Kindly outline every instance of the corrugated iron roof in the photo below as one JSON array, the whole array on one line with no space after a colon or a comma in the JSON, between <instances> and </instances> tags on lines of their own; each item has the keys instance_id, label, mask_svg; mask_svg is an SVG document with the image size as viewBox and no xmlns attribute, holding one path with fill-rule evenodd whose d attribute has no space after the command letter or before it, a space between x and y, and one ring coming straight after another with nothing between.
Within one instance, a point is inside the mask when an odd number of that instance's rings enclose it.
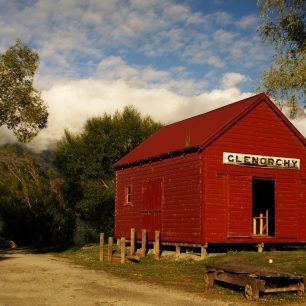
<instances>
[{"instance_id":1,"label":"corrugated iron roof","mask_svg":"<svg viewBox=\"0 0 306 306\"><path fill-rule=\"evenodd\" d=\"M305 139L278 109L270 99L263 93L259 94L200 115L189 118L166 126L161 129L117 162L114 164L114 168L129 164L152 159L179 152L182 152L194 149L199 149L203 148L215 139L233 124L257 105L263 100L271 106L301 140L305 145Z\"/></svg>"}]
</instances>

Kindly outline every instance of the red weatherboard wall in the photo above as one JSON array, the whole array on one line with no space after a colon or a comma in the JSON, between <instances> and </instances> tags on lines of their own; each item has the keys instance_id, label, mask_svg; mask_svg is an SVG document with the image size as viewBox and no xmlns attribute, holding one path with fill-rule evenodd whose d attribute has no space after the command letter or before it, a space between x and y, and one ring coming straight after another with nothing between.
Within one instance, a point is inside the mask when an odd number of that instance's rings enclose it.
<instances>
[{"instance_id":1,"label":"red weatherboard wall","mask_svg":"<svg viewBox=\"0 0 306 306\"><path fill-rule=\"evenodd\" d=\"M306 241L306 204L305 195L306 165L305 146L292 132L267 103L263 102L226 131L203 151L204 195L204 208L202 215L204 226L202 230L202 240L209 242L256 242L252 237L252 177L275 179L275 238L261 238L260 241L274 242L279 241ZM297 158L301 160L300 170L293 170L237 166L233 165L223 165L223 152L228 152Z\"/></svg>"},{"instance_id":2,"label":"red weatherboard wall","mask_svg":"<svg viewBox=\"0 0 306 306\"><path fill-rule=\"evenodd\" d=\"M306 233L306 221L305 223L306 217L306 209L302 209L298 214L299 218L298 217L299 223L298 221L299 230L300 230L298 234L299 239L304 240L305 240L305 235L303 236L304 233ZM298 183L298 188L299 192L298 203L299 206L306 206L305 201L306 203L306 180L299 180Z\"/></svg>"},{"instance_id":3,"label":"red weatherboard wall","mask_svg":"<svg viewBox=\"0 0 306 306\"><path fill-rule=\"evenodd\" d=\"M153 162L144 165L116 171L116 196L115 219L115 237L117 238L122 236L129 237L131 227L135 227L138 239L141 237L141 229L146 229L150 240L154 239L154 230L161 230L163 241L182 242L200 242L201 238L201 198L202 194L201 189L201 169L199 157L199 153L196 152ZM160 214L162 228L156 228L157 222L153 218L148 217L146 212L143 212L142 199L144 187L148 181L156 181L161 179L162 189L161 211ZM132 205L124 205L124 189L126 185L132 185Z\"/></svg>"}]
</instances>

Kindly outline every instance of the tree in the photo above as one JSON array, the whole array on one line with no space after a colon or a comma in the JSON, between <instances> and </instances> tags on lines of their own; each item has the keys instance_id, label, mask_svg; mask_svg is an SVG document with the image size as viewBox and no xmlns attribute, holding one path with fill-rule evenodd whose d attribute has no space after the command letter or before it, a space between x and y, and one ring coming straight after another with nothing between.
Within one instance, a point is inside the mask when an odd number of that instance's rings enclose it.
<instances>
[{"instance_id":1,"label":"tree","mask_svg":"<svg viewBox=\"0 0 306 306\"><path fill-rule=\"evenodd\" d=\"M15 44L9 48L6 52L0 55L0 126L5 125L12 130L19 141L26 142L30 141L42 128L46 127L48 115L47 107L41 98L41 94L33 86L33 81L35 72L38 67L39 59L38 54L25 45L18 39Z\"/></svg>"},{"instance_id":2,"label":"tree","mask_svg":"<svg viewBox=\"0 0 306 306\"><path fill-rule=\"evenodd\" d=\"M57 174L55 170L44 165L36 158L24 152L19 152L13 147L9 147L0 149L0 219L3 223L1 228L2 234L18 243L29 243L39 245L47 245L70 242L74 228L74 224L71 212L65 202L62 191L63 181Z\"/></svg>"},{"instance_id":3,"label":"tree","mask_svg":"<svg viewBox=\"0 0 306 306\"><path fill-rule=\"evenodd\" d=\"M296 117L298 103L302 100L305 104L305 74L306 68L305 51L305 22L306 2L303 0L258 0L258 4L262 15L265 21L263 25L260 26L259 31L263 40L272 43L275 49L274 62L268 69L264 71L259 80L259 89L265 91L277 101L280 107L284 106L284 101L288 101L286 105L290 107L290 117Z\"/></svg>"},{"instance_id":4,"label":"tree","mask_svg":"<svg viewBox=\"0 0 306 306\"><path fill-rule=\"evenodd\" d=\"M54 152L54 162L63 175L66 183L66 189L65 193L71 208L75 210L76 214L80 219L85 220L97 232L102 231L110 233L113 229L114 175L112 165L160 128L161 124L153 121L150 117L143 118L135 108L131 107L126 107L122 113L117 112L112 116L107 114L87 120L81 133L74 135L67 131L65 132L65 136L59 141Z\"/></svg>"}]
</instances>

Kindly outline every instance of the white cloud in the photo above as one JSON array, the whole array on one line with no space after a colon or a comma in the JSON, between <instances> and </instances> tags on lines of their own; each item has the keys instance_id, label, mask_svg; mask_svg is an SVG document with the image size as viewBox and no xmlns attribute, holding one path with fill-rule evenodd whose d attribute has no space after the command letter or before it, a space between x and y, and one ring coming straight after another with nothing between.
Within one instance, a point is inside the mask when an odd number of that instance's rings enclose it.
<instances>
[{"instance_id":1,"label":"white cloud","mask_svg":"<svg viewBox=\"0 0 306 306\"><path fill-rule=\"evenodd\" d=\"M234 72L230 72L223 74L221 81L221 87L224 88L229 88L237 86L240 83L244 82L248 80L248 77L239 73Z\"/></svg>"},{"instance_id":2,"label":"white cloud","mask_svg":"<svg viewBox=\"0 0 306 306\"><path fill-rule=\"evenodd\" d=\"M204 8L200 11L193 11L189 1L131 0L113 0L109 1L93 0L34 0L15 1L9 0L0 0L0 52L13 43L17 37L29 44L40 53L40 66L36 83L42 90L43 97L50 106L49 126L32 142L31 147L47 148L48 144L62 136L64 128L78 131L88 117L101 114L105 111L111 113L129 104L133 104L145 114L149 114L166 123L172 122L248 96L250 92L242 92L238 87L249 79L242 71L246 67L256 67L267 60L268 53L251 32L241 31L241 27L252 27L256 19L252 15L236 20L228 12L220 11L205 13ZM13 137L2 127L0 131L0 142L6 142Z\"/></svg>"},{"instance_id":3,"label":"white cloud","mask_svg":"<svg viewBox=\"0 0 306 306\"><path fill-rule=\"evenodd\" d=\"M97 75L103 76L104 78L108 78L115 79L120 78L127 79L127 78L131 79L136 76L138 75L138 70L130 65L123 61L121 57L111 56L101 61L98 66L97 71Z\"/></svg>"},{"instance_id":4,"label":"white cloud","mask_svg":"<svg viewBox=\"0 0 306 306\"><path fill-rule=\"evenodd\" d=\"M158 71L149 67L143 69L142 73L142 77L144 81L148 82L152 81L155 82L155 81L159 82L167 80L169 77L169 73L165 71Z\"/></svg>"},{"instance_id":5,"label":"white cloud","mask_svg":"<svg viewBox=\"0 0 306 306\"><path fill-rule=\"evenodd\" d=\"M62 137L65 128L73 132L78 132L88 118L101 115L105 112L109 113L113 113L117 110L122 110L125 105L133 105L145 115L149 113L155 120L159 120L165 123L169 123L207 111L233 101L238 100L250 95L250 93L242 93L236 88L214 90L210 92L205 92L196 96L186 96L180 95L168 89L162 88L148 88L136 86L125 80L84 79L80 80L62 82L55 84L47 90L43 91L42 96L49 106L49 118L48 127L40 132L39 134L28 146L33 149L40 150L46 149L56 141ZM11 135L7 135L6 129L0 128L1 143L6 143L9 141L14 141Z\"/></svg>"},{"instance_id":6,"label":"white cloud","mask_svg":"<svg viewBox=\"0 0 306 306\"><path fill-rule=\"evenodd\" d=\"M236 38L237 38L238 34L233 32L227 31L223 29L219 29L214 32L213 37L214 41L219 45L223 46L223 45L227 46L233 43Z\"/></svg>"},{"instance_id":7,"label":"white cloud","mask_svg":"<svg viewBox=\"0 0 306 306\"><path fill-rule=\"evenodd\" d=\"M306 136L306 116L305 116L301 118L295 119L291 121L294 125L300 132L305 138Z\"/></svg>"},{"instance_id":8,"label":"white cloud","mask_svg":"<svg viewBox=\"0 0 306 306\"><path fill-rule=\"evenodd\" d=\"M200 64L208 64L214 67L222 67L226 64L225 63L218 54L218 53L213 50L213 45L212 40L208 35L204 34L200 34L187 46L182 54L183 57L193 63Z\"/></svg>"},{"instance_id":9,"label":"white cloud","mask_svg":"<svg viewBox=\"0 0 306 306\"><path fill-rule=\"evenodd\" d=\"M187 20L191 14L189 8L183 5L174 4L166 7L163 13L163 15L166 20L170 20L174 21L174 22Z\"/></svg>"},{"instance_id":10,"label":"white cloud","mask_svg":"<svg viewBox=\"0 0 306 306\"><path fill-rule=\"evenodd\" d=\"M233 21L233 20L232 16L228 13L224 11L219 11L212 13L213 14L207 16L211 21L212 22L215 24L223 25L232 23Z\"/></svg>"},{"instance_id":11,"label":"white cloud","mask_svg":"<svg viewBox=\"0 0 306 306\"><path fill-rule=\"evenodd\" d=\"M49 88L42 91L42 96L49 106L49 118L48 127L40 132L38 136L27 146L37 151L47 149L64 135L64 128L72 132L79 132L87 119L91 117L101 115L105 112L112 114L117 110L121 111L126 105L133 105L144 115L150 115L155 119L167 124L193 116L251 96L251 92L243 92L236 87L239 83L245 81L245 76L238 73L226 73L222 80L222 86L217 89L209 91L203 89L200 94L187 96L178 93L166 87L172 82L177 83L170 76L165 85L159 84L159 86L154 87L142 80L136 84L126 79L107 79L95 78L76 80L63 80L54 84ZM0 127L0 144L14 142L15 140L12 135L5 127ZM306 118L292 121L302 133L306 136ZM146 69L139 69L139 75L153 74L153 79L156 72L157 76L159 72L152 70L148 72ZM142 87L138 83L143 83Z\"/></svg>"},{"instance_id":12,"label":"white cloud","mask_svg":"<svg viewBox=\"0 0 306 306\"><path fill-rule=\"evenodd\" d=\"M130 0L131 6L137 9L143 10L144 11L157 5L159 1L160 0Z\"/></svg>"},{"instance_id":13,"label":"white cloud","mask_svg":"<svg viewBox=\"0 0 306 306\"><path fill-rule=\"evenodd\" d=\"M257 36L250 37L252 38L241 37L233 41L231 48L228 49L228 55L232 62L236 65L243 66L249 68L255 67L262 64L266 60L270 58L271 60L272 49L271 45L267 46L267 45L261 42ZM267 68L266 67L262 69L262 71Z\"/></svg>"},{"instance_id":14,"label":"white cloud","mask_svg":"<svg viewBox=\"0 0 306 306\"><path fill-rule=\"evenodd\" d=\"M96 78L107 80L124 80L131 85L146 88L163 88L184 95L191 95L202 90L206 84L205 82L197 82L189 78L183 67L172 67L169 71L161 70L157 70L149 66L142 67L134 65L130 65L120 57L111 56L101 61L95 74Z\"/></svg>"},{"instance_id":15,"label":"white cloud","mask_svg":"<svg viewBox=\"0 0 306 306\"><path fill-rule=\"evenodd\" d=\"M204 113L231 103L248 97L253 94L249 92L242 92L237 88L231 87L233 88L219 89L215 89L211 91L202 92L202 93L196 96L189 98L185 104L181 106L179 110L176 112L175 117L178 120Z\"/></svg>"},{"instance_id":16,"label":"white cloud","mask_svg":"<svg viewBox=\"0 0 306 306\"><path fill-rule=\"evenodd\" d=\"M116 56L119 52L136 54L149 57L174 56L180 61L180 65L192 63L211 66L215 68L221 68L232 65L234 59L241 66L254 66L267 60L267 53L261 45L262 52L256 44L256 53L252 36L254 32L240 34L241 28L252 28L257 20L254 14L235 20L232 15L224 11L217 11L205 14L205 5L202 11L193 11L188 2L149 0L115 0L109 1L91 0L85 1L39 0L35 1L25 0L20 3L9 0L2 0L3 4L0 10L0 50L6 48L18 37L27 43L31 43L39 52L41 60L41 75L54 75L74 78L89 77L94 63L101 61L105 56L110 54L109 49L117 51ZM86 58L91 56L91 62ZM225 28L229 26L231 31Z\"/></svg>"},{"instance_id":17,"label":"white cloud","mask_svg":"<svg viewBox=\"0 0 306 306\"><path fill-rule=\"evenodd\" d=\"M244 16L235 22L235 25L240 28L243 29L252 28L256 28L258 26L259 20L259 16L255 15L256 14L252 14L250 15Z\"/></svg>"},{"instance_id":18,"label":"white cloud","mask_svg":"<svg viewBox=\"0 0 306 306\"><path fill-rule=\"evenodd\" d=\"M283 104L282 111L296 128L298 129L300 133L306 137L306 113L305 109L301 106L298 108L297 115L298 117L294 119L290 119L290 108Z\"/></svg>"}]
</instances>

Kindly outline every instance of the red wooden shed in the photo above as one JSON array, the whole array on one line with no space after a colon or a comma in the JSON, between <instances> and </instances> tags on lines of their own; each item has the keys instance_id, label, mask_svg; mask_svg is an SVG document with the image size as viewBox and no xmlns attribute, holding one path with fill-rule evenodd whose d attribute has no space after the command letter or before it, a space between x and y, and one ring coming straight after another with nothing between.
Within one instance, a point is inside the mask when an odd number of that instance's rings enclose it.
<instances>
[{"instance_id":1,"label":"red wooden shed","mask_svg":"<svg viewBox=\"0 0 306 306\"><path fill-rule=\"evenodd\" d=\"M135 228L139 240L142 228L147 230L149 240L154 240L154 230L160 230L161 242L185 245L192 244L202 245L208 243L306 243L306 160L305 139L268 97L263 93L217 109L164 127L116 163L114 167L116 171L115 190L115 237L129 237L131 228Z\"/></svg>"}]
</instances>

